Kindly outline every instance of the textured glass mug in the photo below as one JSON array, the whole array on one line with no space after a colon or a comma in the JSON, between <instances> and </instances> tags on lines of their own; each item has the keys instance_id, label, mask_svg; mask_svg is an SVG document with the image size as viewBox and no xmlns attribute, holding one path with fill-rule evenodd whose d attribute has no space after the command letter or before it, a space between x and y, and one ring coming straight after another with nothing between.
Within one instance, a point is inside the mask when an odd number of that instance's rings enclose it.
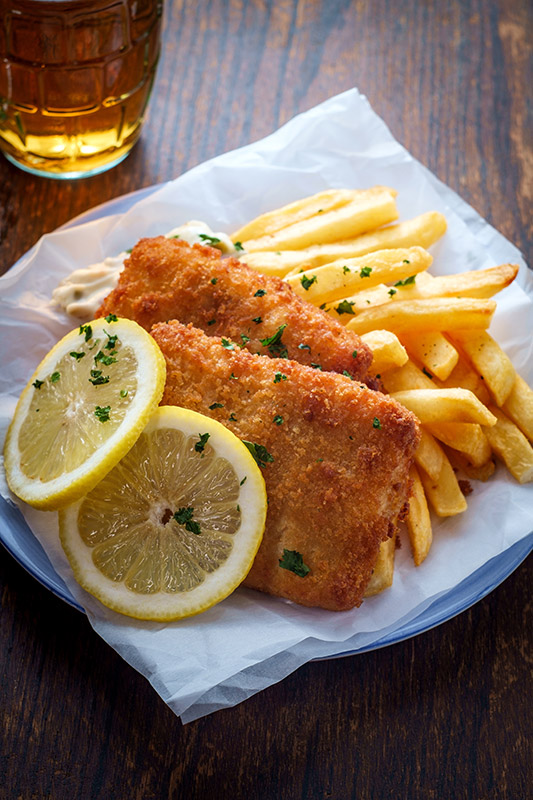
<instances>
[{"instance_id":1,"label":"textured glass mug","mask_svg":"<svg viewBox=\"0 0 533 800\"><path fill-rule=\"evenodd\" d=\"M162 0L0 0L0 148L11 162L31 173L56 178L79 178L107 170L125 158L139 137L158 61Z\"/></svg>"}]
</instances>

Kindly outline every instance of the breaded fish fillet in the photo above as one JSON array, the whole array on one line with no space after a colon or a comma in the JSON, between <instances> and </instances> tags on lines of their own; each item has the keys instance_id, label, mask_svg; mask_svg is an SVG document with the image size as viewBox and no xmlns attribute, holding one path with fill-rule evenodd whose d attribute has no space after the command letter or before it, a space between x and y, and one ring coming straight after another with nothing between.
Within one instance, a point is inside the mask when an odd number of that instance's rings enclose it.
<instances>
[{"instance_id":1,"label":"breaded fish fillet","mask_svg":"<svg viewBox=\"0 0 533 800\"><path fill-rule=\"evenodd\" d=\"M317 371L291 360L258 357L243 350L224 347L220 338L208 337L195 328L173 321L155 326L151 332L167 361L167 381L162 403L183 406L219 420L242 439L264 447L262 470L267 487L268 509L264 539L244 585L306 605L341 611L360 604L375 563L381 541L394 534L395 522L408 497L409 470L419 436L415 417L391 398L362 386L341 375ZM285 549L300 553L310 572L303 578L279 565Z\"/></svg>"},{"instance_id":2,"label":"breaded fish fillet","mask_svg":"<svg viewBox=\"0 0 533 800\"><path fill-rule=\"evenodd\" d=\"M342 373L346 371L357 380L364 380L372 358L370 350L359 337L324 312L297 297L289 286L279 278L264 276L234 258L222 259L219 250L201 245L191 246L182 241L158 237L151 239L142 239L134 248L120 276L118 285L105 299L97 315L102 316L112 313L135 320L148 330L156 323L173 319L192 324L211 336L230 338L253 353L290 358L315 368Z\"/></svg>"}]
</instances>

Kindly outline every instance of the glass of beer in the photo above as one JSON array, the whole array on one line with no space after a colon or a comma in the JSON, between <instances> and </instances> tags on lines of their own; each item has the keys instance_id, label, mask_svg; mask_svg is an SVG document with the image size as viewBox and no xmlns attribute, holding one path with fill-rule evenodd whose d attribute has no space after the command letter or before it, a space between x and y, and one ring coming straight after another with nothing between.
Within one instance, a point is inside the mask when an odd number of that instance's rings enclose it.
<instances>
[{"instance_id":1,"label":"glass of beer","mask_svg":"<svg viewBox=\"0 0 533 800\"><path fill-rule=\"evenodd\" d=\"M162 0L0 0L0 148L11 162L30 173L55 178L71 179L92 175L107 170L125 158L139 137L159 57Z\"/></svg>"}]
</instances>

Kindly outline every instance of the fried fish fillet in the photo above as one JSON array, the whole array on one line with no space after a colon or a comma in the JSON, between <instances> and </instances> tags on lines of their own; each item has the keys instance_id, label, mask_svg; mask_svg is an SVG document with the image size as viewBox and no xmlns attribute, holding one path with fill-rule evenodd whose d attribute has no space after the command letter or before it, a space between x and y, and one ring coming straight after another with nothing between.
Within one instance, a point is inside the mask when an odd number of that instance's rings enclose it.
<instances>
[{"instance_id":1,"label":"fried fish fillet","mask_svg":"<svg viewBox=\"0 0 533 800\"><path fill-rule=\"evenodd\" d=\"M380 543L395 533L395 522L408 497L409 469L419 437L416 418L391 398L360 385L342 375L317 371L289 359L261 358L244 350L224 348L220 338L209 337L195 328L173 321L155 326L151 331L167 362L167 381L162 403L183 406L219 420L242 439L264 447L262 470L267 487L268 509L264 539L244 585L306 605L341 611L360 604L377 558ZM303 578L279 565L285 550L298 552L311 571Z\"/></svg>"},{"instance_id":2,"label":"fried fish fillet","mask_svg":"<svg viewBox=\"0 0 533 800\"><path fill-rule=\"evenodd\" d=\"M347 372L357 380L364 380L372 358L370 350L359 337L321 310L297 297L289 286L279 278L264 276L234 258L222 259L219 250L201 245L191 246L182 241L158 237L151 239L142 239L134 248L120 276L118 285L105 299L96 316L103 316L112 313L135 320L148 330L156 323L173 319L192 324L211 336L229 338L250 351L258 354L290 358L315 368L342 373Z\"/></svg>"}]
</instances>

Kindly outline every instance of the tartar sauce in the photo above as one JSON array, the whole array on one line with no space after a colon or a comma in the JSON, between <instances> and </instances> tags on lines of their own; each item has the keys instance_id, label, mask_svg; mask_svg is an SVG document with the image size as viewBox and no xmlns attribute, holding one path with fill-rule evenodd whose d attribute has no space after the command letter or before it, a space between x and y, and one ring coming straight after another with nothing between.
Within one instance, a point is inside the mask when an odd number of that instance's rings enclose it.
<instances>
[{"instance_id":1,"label":"tartar sauce","mask_svg":"<svg viewBox=\"0 0 533 800\"><path fill-rule=\"evenodd\" d=\"M116 256L106 258L102 261L74 271L52 291L52 304L60 307L72 316L85 319L93 318L105 297L115 288L129 252L125 250ZM191 220L165 234L166 238L178 238L190 244L206 244L215 247L225 254L236 254L235 246L227 234L214 231L203 221ZM237 254L242 256L242 251Z\"/></svg>"}]
</instances>

